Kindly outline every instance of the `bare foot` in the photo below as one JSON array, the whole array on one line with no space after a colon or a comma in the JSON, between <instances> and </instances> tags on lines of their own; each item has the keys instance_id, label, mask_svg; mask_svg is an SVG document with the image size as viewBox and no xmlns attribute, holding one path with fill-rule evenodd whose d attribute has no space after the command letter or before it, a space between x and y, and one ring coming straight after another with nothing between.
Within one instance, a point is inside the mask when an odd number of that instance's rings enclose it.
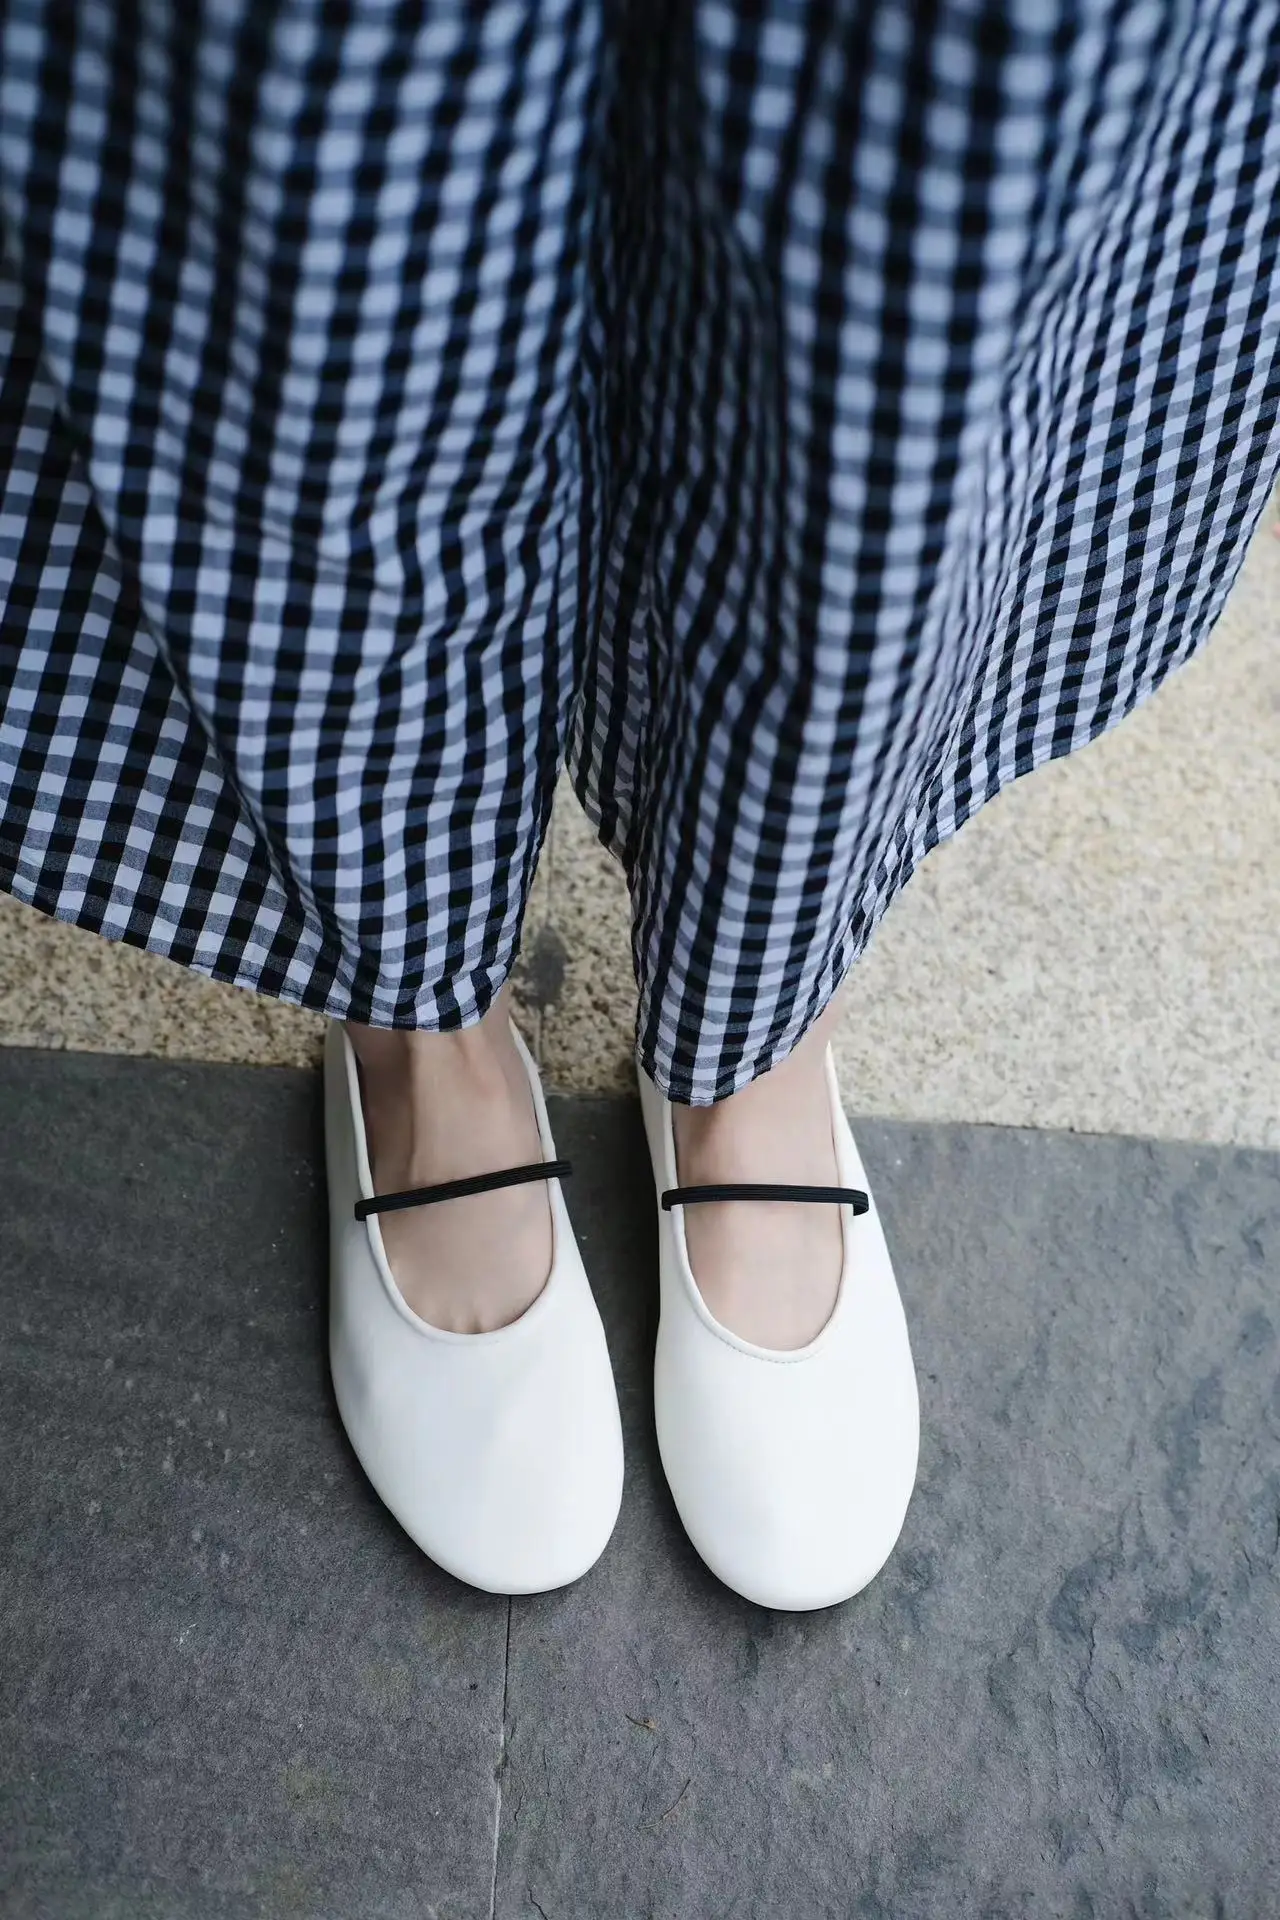
<instances>
[{"instance_id":1,"label":"bare foot","mask_svg":"<svg viewBox=\"0 0 1280 1920\"><path fill-rule=\"evenodd\" d=\"M479 1024L447 1034L382 1030L347 1024L358 1062L374 1192L388 1193L543 1159L529 1082L508 1028L508 992L505 986ZM489 1331L515 1320L534 1302L550 1274L554 1234L546 1183L535 1182L378 1216L385 1252L398 1288L413 1311L433 1326L460 1334Z\"/></svg>"},{"instance_id":2,"label":"bare foot","mask_svg":"<svg viewBox=\"0 0 1280 1920\"><path fill-rule=\"evenodd\" d=\"M843 1261L841 1217L837 1206L805 1202L719 1201L689 1205L682 1211L690 1265L705 1303L718 1322L749 1342L775 1350L794 1350L815 1338L829 1318L837 1296ZM745 1181L839 1185L824 1064L825 1047L838 1015L834 1001L786 1059L736 1093L710 1107L675 1106L673 1114L679 1185Z\"/></svg>"}]
</instances>

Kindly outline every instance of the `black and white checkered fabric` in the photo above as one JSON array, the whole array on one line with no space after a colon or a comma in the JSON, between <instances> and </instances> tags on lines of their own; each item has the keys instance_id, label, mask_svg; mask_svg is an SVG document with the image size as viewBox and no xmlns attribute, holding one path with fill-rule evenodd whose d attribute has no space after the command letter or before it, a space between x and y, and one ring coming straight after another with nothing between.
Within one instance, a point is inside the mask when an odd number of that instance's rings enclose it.
<instances>
[{"instance_id":1,"label":"black and white checkered fabric","mask_svg":"<svg viewBox=\"0 0 1280 1920\"><path fill-rule=\"evenodd\" d=\"M1012 779L1104 732L1194 650L1214 623L1280 464L1280 12L1274 0L815 0L442 3L398 0L6 0L0 15L0 205L6 260L0 316L0 885L45 910L282 999L380 1024L447 1026L477 1018L508 971L560 761L632 883L641 1061L676 1098L706 1102L748 1081L805 1031L920 858Z\"/></svg>"}]
</instances>

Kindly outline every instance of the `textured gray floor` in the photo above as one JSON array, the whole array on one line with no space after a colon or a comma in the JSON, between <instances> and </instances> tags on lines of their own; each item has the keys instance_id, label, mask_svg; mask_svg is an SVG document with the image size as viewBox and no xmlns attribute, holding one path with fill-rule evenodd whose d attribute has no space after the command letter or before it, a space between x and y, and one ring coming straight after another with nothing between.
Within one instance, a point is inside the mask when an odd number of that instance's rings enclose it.
<instances>
[{"instance_id":1,"label":"textured gray floor","mask_svg":"<svg viewBox=\"0 0 1280 1920\"><path fill-rule=\"evenodd\" d=\"M922 1476L898 1554L865 1597L820 1617L770 1617L719 1589L685 1546L657 1471L645 1377L652 1311L649 1177L637 1115L627 1102L561 1102L552 1117L579 1169L571 1195L609 1326L630 1444L627 1495L615 1542L595 1572L567 1594L508 1605L471 1594L424 1563L368 1493L335 1421L325 1376L315 1086L305 1073L12 1052L0 1054L0 1427L4 1489L0 1573L0 1915L43 1920L432 1920L867 1916L866 1920L1258 1916L1280 1913L1280 1350L1280 1158L1270 1154L977 1128L881 1124L860 1129L896 1249L923 1382Z\"/></svg>"}]
</instances>

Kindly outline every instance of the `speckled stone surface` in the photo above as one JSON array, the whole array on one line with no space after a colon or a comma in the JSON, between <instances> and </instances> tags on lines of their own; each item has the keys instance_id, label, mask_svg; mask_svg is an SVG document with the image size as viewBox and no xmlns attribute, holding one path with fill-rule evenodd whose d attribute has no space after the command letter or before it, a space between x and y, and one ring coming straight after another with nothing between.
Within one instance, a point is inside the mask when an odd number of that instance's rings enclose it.
<instances>
[{"instance_id":1,"label":"speckled stone surface","mask_svg":"<svg viewBox=\"0 0 1280 1920\"><path fill-rule=\"evenodd\" d=\"M1264 526L1212 643L1144 708L1101 741L1015 784L928 858L893 907L851 979L837 1053L846 1097L861 1110L908 1118L985 1121L1280 1147L1280 626L1280 541ZM62 927L0 897L0 1043L274 1064L310 1064L319 1053L318 1021ZM550 1084L575 1092L629 1091L633 997L625 884L566 789L561 792L532 900L516 979L520 1005Z\"/></svg>"},{"instance_id":2,"label":"speckled stone surface","mask_svg":"<svg viewBox=\"0 0 1280 1920\"><path fill-rule=\"evenodd\" d=\"M1 1334L0 1912L8 1920L593 1920L829 1920L1274 1920L1280 1868L1280 1155L993 1128L862 1121L857 1128L898 1261L922 1384L922 1474L897 1554L865 1596L816 1617L771 1616L738 1601L705 1573L680 1532L656 1462L648 1381L653 1312L653 1202L639 1116L630 1100L553 1101L557 1145L574 1159L573 1214L605 1316L628 1436L627 1484L618 1532L597 1569L567 1593L508 1605L467 1592L418 1557L367 1490L338 1426L325 1380L315 1076L12 1050L0 1056Z\"/></svg>"}]
</instances>

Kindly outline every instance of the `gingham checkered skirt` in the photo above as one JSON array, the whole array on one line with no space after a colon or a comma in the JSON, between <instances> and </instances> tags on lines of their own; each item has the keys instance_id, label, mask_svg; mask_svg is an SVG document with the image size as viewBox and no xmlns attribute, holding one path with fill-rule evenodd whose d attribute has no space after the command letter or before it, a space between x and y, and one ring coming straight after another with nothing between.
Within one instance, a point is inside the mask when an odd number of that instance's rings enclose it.
<instances>
[{"instance_id":1,"label":"gingham checkered skirt","mask_svg":"<svg viewBox=\"0 0 1280 1920\"><path fill-rule=\"evenodd\" d=\"M478 1017L508 972L560 762L632 886L640 1059L674 1097L705 1102L746 1082L805 1031L922 855L1012 779L1106 731L1199 645L1219 612L1280 464L1280 21L1275 0L953 0L448 4L388 0L4 1L0 9L0 595L0 885L49 912L279 998L380 1024L450 1026Z\"/></svg>"}]
</instances>

